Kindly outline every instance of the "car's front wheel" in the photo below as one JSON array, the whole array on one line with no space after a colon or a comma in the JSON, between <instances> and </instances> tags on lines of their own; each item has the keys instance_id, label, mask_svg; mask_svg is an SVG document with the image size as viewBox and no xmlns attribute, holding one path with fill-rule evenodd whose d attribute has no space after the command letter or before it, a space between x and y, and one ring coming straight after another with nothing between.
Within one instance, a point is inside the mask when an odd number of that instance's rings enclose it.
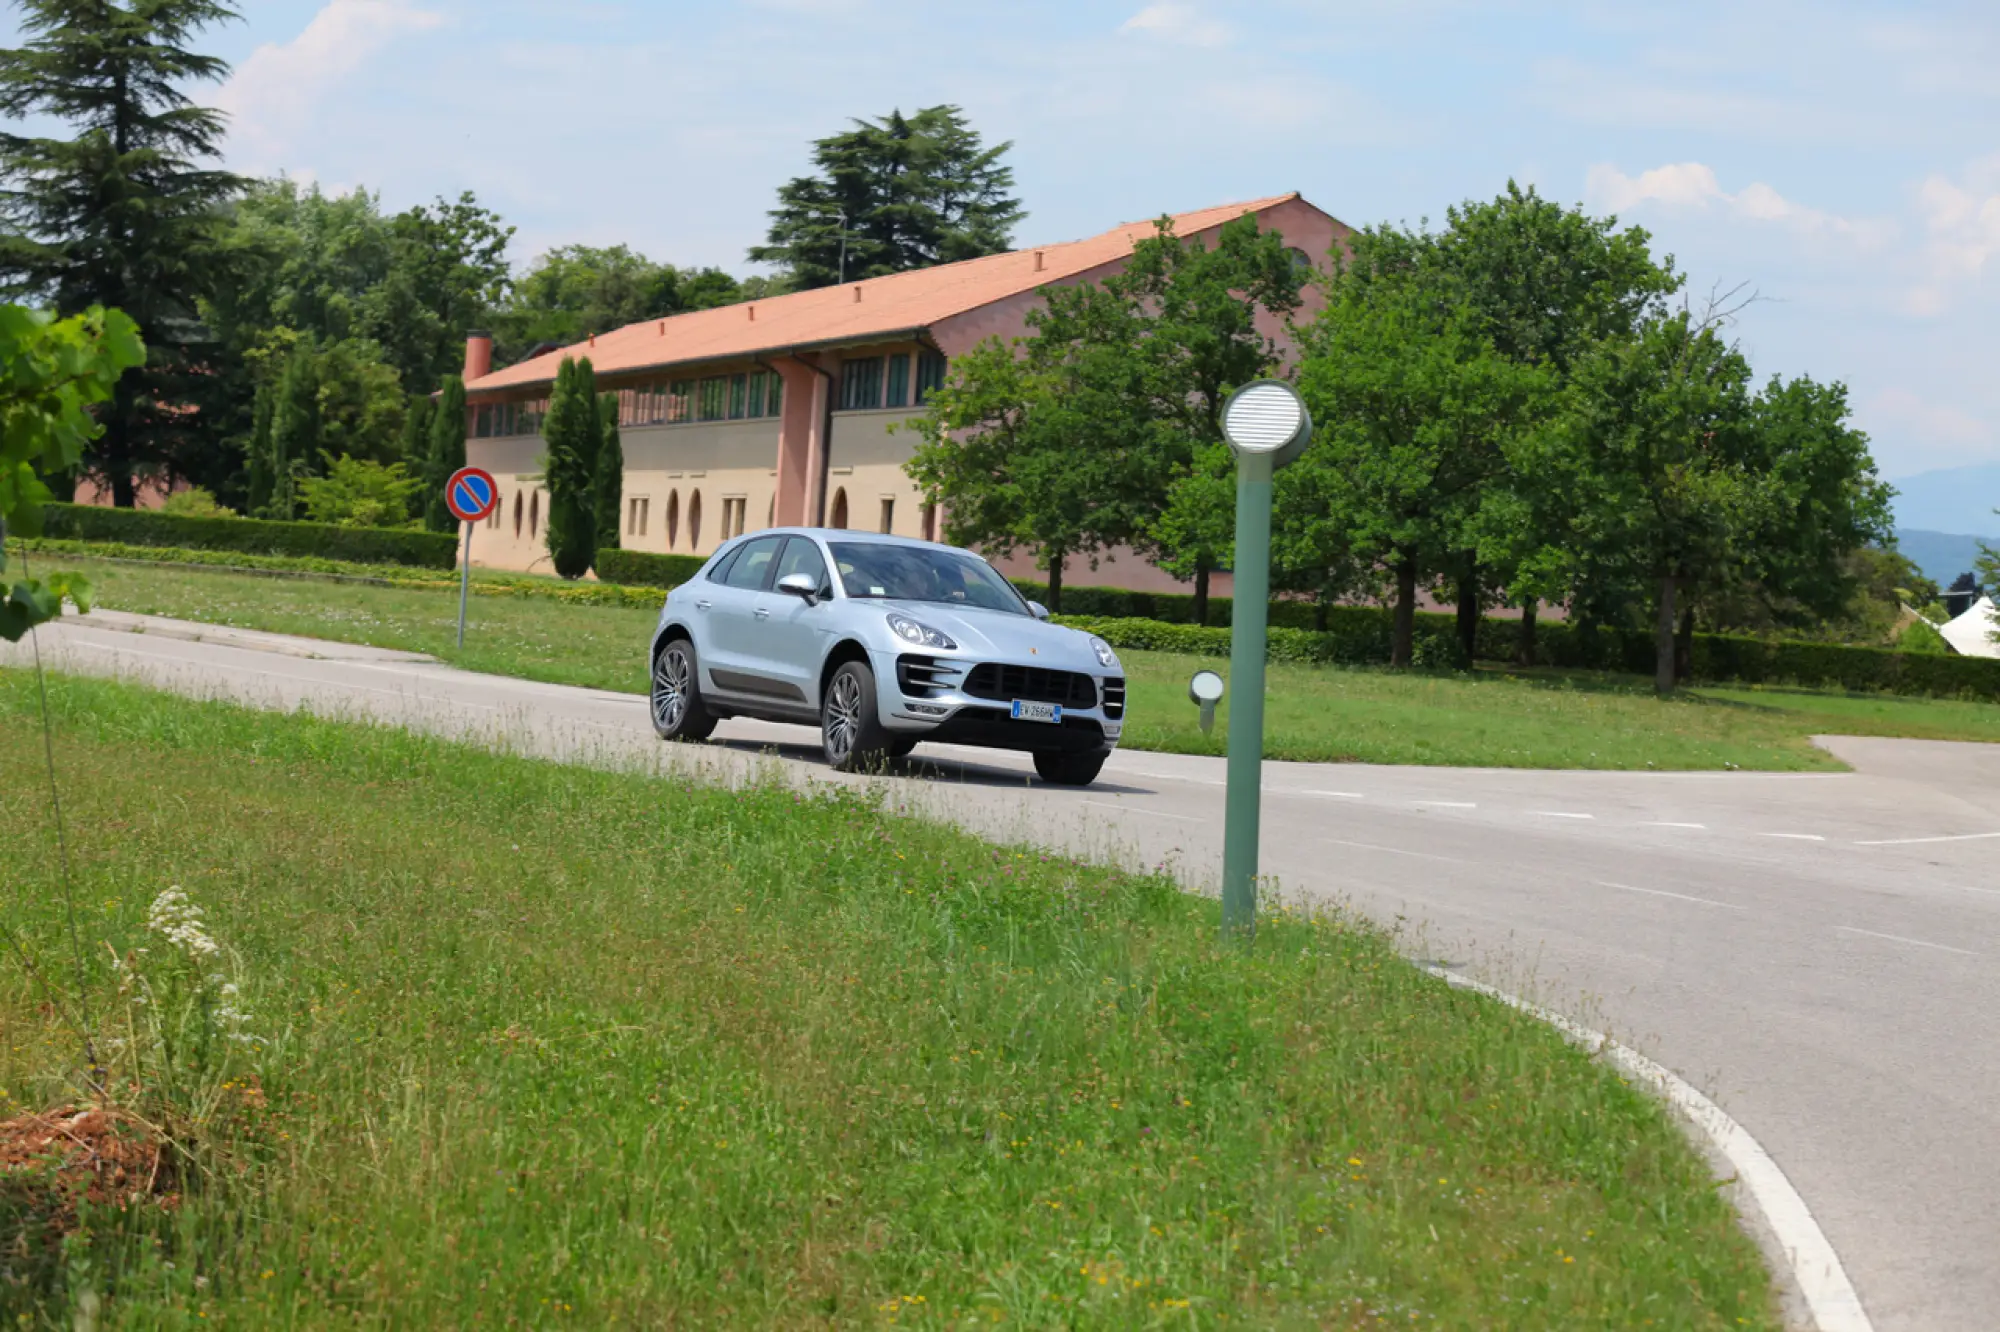
<instances>
[{"instance_id":1,"label":"car's front wheel","mask_svg":"<svg viewBox=\"0 0 2000 1332\"><path fill-rule=\"evenodd\" d=\"M872 671L864 661L849 661L838 667L828 684L822 708L822 734L824 754L829 765L838 771L851 772L879 766L890 753L893 742L878 720L876 687Z\"/></svg>"},{"instance_id":2,"label":"car's front wheel","mask_svg":"<svg viewBox=\"0 0 2000 1332\"><path fill-rule=\"evenodd\" d=\"M1108 755L1103 753L1073 754L1038 752L1032 755L1036 772L1043 781L1053 784L1078 787L1090 785L1099 775Z\"/></svg>"},{"instance_id":3,"label":"car's front wheel","mask_svg":"<svg viewBox=\"0 0 2000 1332\"><path fill-rule=\"evenodd\" d=\"M695 652L692 643L684 639L674 639L655 656L650 693L652 719L657 735L666 740L700 741L709 738L718 721L705 707L700 696Z\"/></svg>"}]
</instances>

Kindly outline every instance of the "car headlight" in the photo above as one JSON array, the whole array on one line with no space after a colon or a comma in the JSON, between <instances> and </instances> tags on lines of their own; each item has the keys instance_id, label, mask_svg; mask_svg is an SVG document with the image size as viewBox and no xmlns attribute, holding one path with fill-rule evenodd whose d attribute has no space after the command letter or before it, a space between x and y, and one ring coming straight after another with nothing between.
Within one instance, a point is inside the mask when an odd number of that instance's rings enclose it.
<instances>
[{"instance_id":1,"label":"car headlight","mask_svg":"<svg viewBox=\"0 0 2000 1332\"><path fill-rule=\"evenodd\" d=\"M1101 666L1110 668L1118 666L1118 660L1110 645L1100 638L1092 636L1089 641L1092 648Z\"/></svg>"},{"instance_id":2,"label":"car headlight","mask_svg":"<svg viewBox=\"0 0 2000 1332\"><path fill-rule=\"evenodd\" d=\"M929 626L900 614L889 614L886 619L892 631L905 640L914 644L944 650L955 650L958 645L948 636Z\"/></svg>"}]
</instances>

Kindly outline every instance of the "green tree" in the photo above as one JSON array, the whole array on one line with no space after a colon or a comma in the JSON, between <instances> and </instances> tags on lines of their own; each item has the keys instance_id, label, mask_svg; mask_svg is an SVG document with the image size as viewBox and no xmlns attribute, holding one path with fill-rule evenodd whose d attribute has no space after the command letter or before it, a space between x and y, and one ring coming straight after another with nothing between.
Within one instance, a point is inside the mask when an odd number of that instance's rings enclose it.
<instances>
[{"instance_id":1,"label":"green tree","mask_svg":"<svg viewBox=\"0 0 2000 1332\"><path fill-rule=\"evenodd\" d=\"M279 462L276 454L273 435L277 388L275 383L267 379L255 388L251 431L246 443L246 512L253 516L267 516L277 494Z\"/></svg>"},{"instance_id":2,"label":"green tree","mask_svg":"<svg viewBox=\"0 0 2000 1332\"><path fill-rule=\"evenodd\" d=\"M202 164L217 157L225 129L220 113L193 105L183 86L223 78L227 65L188 47L198 33L237 14L220 0L19 0L25 45L0 53L0 111L17 123L45 116L74 128L71 140L0 132L0 218L0 283L8 294L68 315L100 307L121 309L143 329L150 351L143 371L118 377L82 466L105 481L119 506L134 504L137 478L148 471L186 472L202 439L194 415L184 410L204 359L196 302L213 269L216 207L242 187L238 177Z\"/></svg>"},{"instance_id":3,"label":"green tree","mask_svg":"<svg viewBox=\"0 0 2000 1332\"><path fill-rule=\"evenodd\" d=\"M39 536L43 505L53 497L43 478L73 470L99 428L90 409L112 398L119 376L144 363L146 351L134 322L120 312L95 309L58 321L44 312L0 304L0 462L0 574L7 572L7 536ZM90 585L77 574L55 574L45 580L23 578L0 582L0 638L15 642L34 626L59 616L65 595L87 611Z\"/></svg>"},{"instance_id":4,"label":"green tree","mask_svg":"<svg viewBox=\"0 0 2000 1332\"><path fill-rule=\"evenodd\" d=\"M1012 230L1026 214L1013 194L1013 171L1001 162L1012 143L986 147L958 106L937 104L905 117L899 110L878 121L855 119L852 128L814 143L815 174L794 179L780 188L766 244L749 250L751 261L779 266L794 289L816 288L1003 252L1010 247Z\"/></svg>"},{"instance_id":5,"label":"green tree","mask_svg":"<svg viewBox=\"0 0 2000 1332\"><path fill-rule=\"evenodd\" d=\"M1453 574L1468 545L1483 490L1496 471L1497 442L1531 415L1548 388L1544 371L1500 355L1454 276L1437 259L1434 238L1387 227L1354 234L1351 259L1336 264L1324 310L1302 333L1297 383L1316 421L1315 441L1293 466L1290 484L1337 506L1338 524L1324 530L1336 564L1352 561L1384 566L1394 581L1392 665L1412 665L1417 594L1430 579Z\"/></svg>"},{"instance_id":6,"label":"green tree","mask_svg":"<svg viewBox=\"0 0 2000 1332\"><path fill-rule=\"evenodd\" d=\"M623 245L602 248L577 245L554 248L538 257L519 279L493 317L498 360L509 363L544 342L567 346L633 323L736 302L742 298L742 288L732 277L716 269L683 270L653 261Z\"/></svg>"},{"instance_id":7,"label":"green tree","mask_svg":"<svg viewBox=\"0 0 2000 1332\"><path fill-rule=\"evenodd\" d=\"M581 578L594 564L597 526L593 469L600 445L601 427L591 361L565 357L559 369L543 433L547 451L541 463L550 503L546 523L547 542L555 572L565 579Z\"/></svg>"},{"instance_id":8,"label":"green tree","mask_svg":"<svg viewBox=\"0 0 2000 1332\"><path fill-rule=\"evenodd\" d=\"M1269 374L1279 363L1278 345L1258 327L1258 319L1285 319L1298 310L1308 273L1295 259L1278 231L1261 231L1255 216L1242 216L1222 226L1211 248L1199 237L1177 238L1168 219L1160 218L1154 235L1138 242L1124 270L1105 281L1106 288L1134 304L1139 336L1128 345L1139 364L1152 426L1147 436L1156 449L1144 473L1155 485L1144 509L1163 518L1138 525L1137 544L1170 572L1193 581L1197 622L1206 624L1210 574L1233 540L1233 483L1216 484L1226 449L1220 427L1222 408L1235 388Z\"/></svg>"},{"instance_id":9,"label":"green tree","mask_svg":"<svg viewBox=\"0 0 2000 1332\"><path fill-rule=\"evenodd\" d=\"M955 360L947 384L930 397L928 412L913 423L921 438L906 469L930 500L947 505L946 538L1004 556L1025 549L1047 573L1050 609L1060 610L1065 561L1076 555L1093 561L1102 550L1133 539L1144 464L1150 453L1134 361L1109 330L1126 326L1131 309L1110 293L1084 284L1048 295L1060 315L1030 314L1031 329L1046 316L1093 328L1087 335L1046 339L1035 335L1009 345L992 338Z\"/></svg>"},{"instance_id":10,"label":"green tree","mask_svg":"<svg viewBox=\"0 0 2000 1332\"><path fill-rule=\"evenodd\" d=\"M618 420L619 400L616 392L607 392L597 397L600 420L599 445L593 467L596 550L618 549L620 545L621 510L623 503L622 487L624 464Z\"/></svg>"},{"instance_id":11,"label":"green tree","mask_svg":"<svg viewBox=\"0 0 2000 1332\"><path fill-rule=\"evenodd\" d=\"M401 441L397 460L403 462L419 480L427 484L430 470L430 442L437 412L437 404L429 395L413 392L407 397Z\"/></svg>"},{"instance_id":12,"label":"green tree","mask_svg":"<svg viewBox=\"0 0 2000 1332\"><path fill-rule=\"evenodd\" d=\"M467 402L463 379L458 375L448 375L443 378L440 394L432 417L429 446L419 477L423 485L424 524L429 531L447 533L457 530L457 522L446 504L445 487L450 477L466 464Z\"/></svg>"},{"instance_id":13,"label":"green tree","mask_svg":"<svg viewBox=\"0 0 2000 1332\"><path fill-rule=\"evenodd\" d=\"M385 463L343 456L332 461L323 476L305 478L298 486L306 514L311 521L359 527L401 527L409 522L412 504L424 484L419 478L411 477L402 463Z\"/></svg>"},{"instance_id":14,"label":"green tree","mask_svg":"<svg viewBox=\"0 0 2000 1332\"><path fill-rule=\"evenodd\" d=\"M325 469L319 434L319 380L317 360L308 344L297 345L273 393L268 466L272 480L271 498L262 516L289 521L297 516L300 483Z\"/></svg>"}]
</instances>

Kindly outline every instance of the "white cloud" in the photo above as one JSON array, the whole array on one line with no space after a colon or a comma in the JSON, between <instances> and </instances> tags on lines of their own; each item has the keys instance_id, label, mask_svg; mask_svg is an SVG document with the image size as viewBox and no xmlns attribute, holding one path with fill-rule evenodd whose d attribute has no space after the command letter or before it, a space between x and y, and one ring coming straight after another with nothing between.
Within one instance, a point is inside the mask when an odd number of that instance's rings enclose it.
<instances>
[{"instance_id":1,"label":"white cloud","mask_svg":"<svg viewBox=\"0 0 2000 1332\"><path fill-rule=\"evenodd\" d=\"M2000 256L2000 154L1973 164L1959 181L1933 173L1918 186L1916 203L1925 234L1918 284L1907 294L1906 309L1919 317L1942 314L1952 303L1952 297L1967 287L1978 284L1990 263Z\"/></svg>"},{"instance_id":2,"label":"white cloud","mask_svg":"<svg viewBox=\"0 0 2000 1332\"><path fill-rule=\"evenodd\" d=\"M1688 210L1706 210L1712 206L1749 221L1780 225L1801 234L1836 236L1870 249L1887 244L1895 236L1895 224L1879 219L1851 219L1793 202L1764 182L1752 182L1733 194L1723 189L1713 169L1697 161L1660 166L1631 177L1609 164L1596 164L1587 172L1585 194L1592 204L1618 214L1648 202Z\"/></svg>"},{"instance_id":3,"label":"white cloud","mask_svg":"<svg viewBox=\"0 0 2000 1332\"><path fill-rule=\"evenodd\" d=\"M294 132L306 127L325 96L372 57L401 36L435 29L445 22L443 15L417 8L405 0L330 0L292 42L263 44L244 60L217 94L217 105L231 115L232 157L258 168L271 167Z\"/></svg>"},{"instance_id":4,"label":"white cloud","mask_svg":"<svg viewBox=\"0 0 2000 1332\"><path fill-rule=\"evenodd\" d=\"M1224 24L1203 17L1194 5L1162 0L1144 8L1121 25L1121 31L1143 33L1179 44L1201 47L1218 47L1227 44L1230 39L1230 31Z\"/></svg>"}]
</instances>

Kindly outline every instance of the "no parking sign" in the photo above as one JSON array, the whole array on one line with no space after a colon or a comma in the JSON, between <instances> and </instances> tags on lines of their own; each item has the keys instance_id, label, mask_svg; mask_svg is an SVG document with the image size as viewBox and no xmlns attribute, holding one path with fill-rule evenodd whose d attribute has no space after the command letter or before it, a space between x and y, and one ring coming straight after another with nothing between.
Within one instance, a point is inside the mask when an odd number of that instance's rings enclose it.
<instances>
[{"instance_id":1,"label":"no parking sign","mask_svg":"<svg viewBox=\"0 0 2000 1332\"><path fill-rule=\"evenodd\" d=\"M453 473L446 485L446 503L451 512L463 522L477 522L491 514L498 501L497 485L491 474L482 469L468 466Z\"/></svg>"},{"instance_id":2,"label":"no parking sign","mask_svg":"<svg viewBox=\"0 0 2000 1332\"><path fill-rule=\"evenodd\" d=\"M446 504L451 513L465 524L461 550L462 565L461 594L457 632L457 645L463 647L467 597L469 589L470 547L475 525L494 511L498 504L497 484L491 474L482 469L468 466L455 471L446 483Z\"/></svg>"}]
</instances>

